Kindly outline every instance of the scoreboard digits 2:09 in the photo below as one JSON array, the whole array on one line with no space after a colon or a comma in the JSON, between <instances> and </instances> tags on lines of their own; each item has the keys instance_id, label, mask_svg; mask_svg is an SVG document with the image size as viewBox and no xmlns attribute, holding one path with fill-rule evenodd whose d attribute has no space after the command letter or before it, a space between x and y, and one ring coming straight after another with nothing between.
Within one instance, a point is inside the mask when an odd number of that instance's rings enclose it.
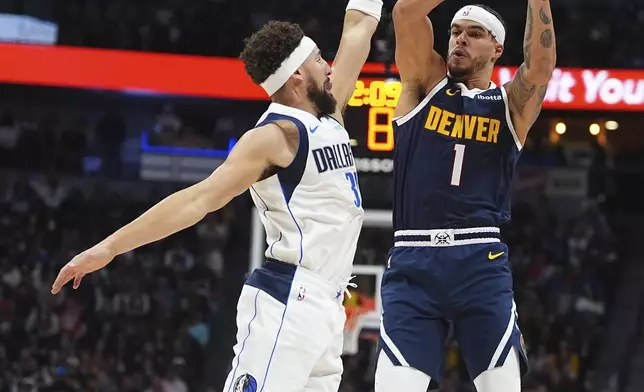
<instances>
[{"instance_id":1,"label":"scoreboard digits 2:09","mask_svg":"<svg viewBox=\"0 0 644 392\"><path fill-rule=\"evenodd\" d=\"M394 80L370 79L362 78L356 82L356 86L352 98L348 101L348 106L354 108L368 108L368 112L366 130L366 147L368 151L377 152L392 152L394 145L393 127L391 123L394 117L394 110L398 102L402 88L400 81Z\"/></svg>"}]
</instances>

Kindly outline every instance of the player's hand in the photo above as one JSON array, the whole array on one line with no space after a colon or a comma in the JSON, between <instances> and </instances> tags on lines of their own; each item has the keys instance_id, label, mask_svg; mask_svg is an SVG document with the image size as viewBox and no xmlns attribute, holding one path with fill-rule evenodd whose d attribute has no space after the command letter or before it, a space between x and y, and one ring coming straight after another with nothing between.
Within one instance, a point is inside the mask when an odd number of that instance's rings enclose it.
<instances>
[{"instance_id":1,"label":"player's hand","mask_svg":"<svg viewBox=\"0 0 644 392\"><path fill-rule=\"evenodd\" d=\"M63 286L73 279L73 288L77 290L83 277L87 274L103 268L114 259L114 254L104 245L99 244L76 256L62 268L53 284L51 291L54 295L58 293Z\"/></svg>"}]
</instances>

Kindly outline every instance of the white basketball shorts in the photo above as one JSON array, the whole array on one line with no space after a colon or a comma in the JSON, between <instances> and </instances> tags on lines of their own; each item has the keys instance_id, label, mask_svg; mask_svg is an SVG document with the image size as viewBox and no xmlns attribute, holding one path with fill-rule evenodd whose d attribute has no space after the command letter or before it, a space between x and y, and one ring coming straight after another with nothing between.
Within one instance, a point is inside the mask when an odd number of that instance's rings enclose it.
<instances>
[{"instance_id":1,"label":"white basketball shorts","mask_svg":"<svg viewBox=\"0 0 644 392\"><path fill-rule=\"evenodd\" d=\"M320 278L315 272L290 264L269 260L264 266L253 271L243 287L237 309L237 342L234 348L235 357L222 392L337 392L340 384L343 367L341 358L343 345L343 333L346 316L342 304L342 288L336 287Z\"/></svg>"}]
</instances>

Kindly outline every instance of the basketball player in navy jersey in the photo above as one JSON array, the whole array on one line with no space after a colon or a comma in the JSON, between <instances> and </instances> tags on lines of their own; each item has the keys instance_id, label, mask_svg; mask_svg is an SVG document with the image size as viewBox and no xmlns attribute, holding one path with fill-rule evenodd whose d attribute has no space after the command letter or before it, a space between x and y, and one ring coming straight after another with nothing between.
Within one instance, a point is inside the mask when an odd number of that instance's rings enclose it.
<instances>
[{"instance_id":1,"label":"basketball player in navy jersey","mask_svg":"<svg viewBox=\"0 0 644 392\"><path fill-rule=\"evenodd\" d=\"M249 189L258 210L267 235L266 263L252 273L245 283L238 302L237 337L231 369L222 392L338 392L343 366L341 358L345 317L342 294L349 283L355 252L364 214L349 136L343 125L343 111L355 88L356 81L370 50L372 37L381 15L382 0L349 0L340 45L332 67L322 58L318 46L294 23L270 22L248 39L241 56L250 77L267 92L272 101L253 129L245 133L230 153L225 162L206 179L166 198L137 219L71 260L60 272L51 290L55 294L72 279L74 288L78 287L84 275L104 267L117 256L170 235L195 224L207 214L223 207L235 197Z\"/></svg>"},{"instance_id":2,"label":"basketball player in navy jersey","mask_svg":"<svg viewBox=\"0 0 644 392\"><path fill-rule=\"evenodd\" d=\"M394 217L395 239L382 284L383 313L375 392L422 392L439 384L443 372L444 342L451 323L468 371L479 392L518 392L521 388L521 372L526 369L527 361L513 296L513 282L508 261L508 248L500 240L499 227L510 219L510 195L513 172L529 130L539 115L548 84L555 67L555 38L549 0L529 0L523 49L525 60L512 80L504 86L496 86L490 81L494 65L503 53L506 34L505 23L497 12L483 5L470 5L459 10L452 20L446 61L433 50L434 34L428 15L441 0L398 0L393 11L396 39L396 62L403 86L394 121L395 138L394 165Z\"/></svg>"}]
</instances>

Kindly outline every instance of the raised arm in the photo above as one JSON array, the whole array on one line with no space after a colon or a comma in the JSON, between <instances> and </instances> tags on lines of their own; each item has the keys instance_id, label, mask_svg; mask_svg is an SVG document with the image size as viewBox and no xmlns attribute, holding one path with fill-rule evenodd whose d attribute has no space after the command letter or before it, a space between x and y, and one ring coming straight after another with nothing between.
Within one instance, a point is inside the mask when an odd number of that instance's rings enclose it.
<instances>
[{"instance_id":1,"label":"raised arm","mask_svg":"<svg viewBox=\"0 0 644 392\"><path fill-rule=\"evenodd\" d=\"M550 4L550 0L528 0L527 18L524 41L524 62L513 79L505 85L507 91L511 115L519 139L523 144L530 129L539 116L549 83L556 65L556 46L554 29Z\"/></svg>"},{"instance_id":2,"label":"raised arm","mask_svg":"<svg viewBox=\"0 0 644 392\"><path fill-rule=\"evenodd\" d=\"M62 268L52 288L52 293L56 294L67 282L74 279L74 288L78 287L83 276L106 266L114 257L171 235L197 223L208 213L222 208L235 197L247 190L251 185L262 177L267 170L273 167L287 167L294 158L297 148L297 130L292 131L289 125L283 126L270 124L249 131L239 140L224 163L203 181L170 195L133 221L114 233L98 244L77 256Z\"/></svg>"},{"instance_id":3,"label":"raised arm","mask_svg":"<svg viewBox=\"0 0 644 392\"><path fill-rule=\"evenodd\" d=\"M427 93L442 79L446 76L446 68L444 60L434 49L434 34L432 25L427 15L444 0L398 0L393 9L393 21L395 30L396 44L395 60L400 76L403 88L396 112L397 117L407 114L419 103L423 96Z\"/></svg>"},{"instance_id":4,"label":"raised arm","mask_svg":"<svg viewBox=\"0 0 644 392\"><path fill-rule=\"evenodd\" d=\"M332 66L332 72L330 78L332 82L332 92L338 103L334 117L342 123L342 114L355 89L356 82L370 52L372 37L376 30L380 17L382 6L382 0L350 0L346 11L341 39L337 53Z\"/></svg>"}]
</instances>

